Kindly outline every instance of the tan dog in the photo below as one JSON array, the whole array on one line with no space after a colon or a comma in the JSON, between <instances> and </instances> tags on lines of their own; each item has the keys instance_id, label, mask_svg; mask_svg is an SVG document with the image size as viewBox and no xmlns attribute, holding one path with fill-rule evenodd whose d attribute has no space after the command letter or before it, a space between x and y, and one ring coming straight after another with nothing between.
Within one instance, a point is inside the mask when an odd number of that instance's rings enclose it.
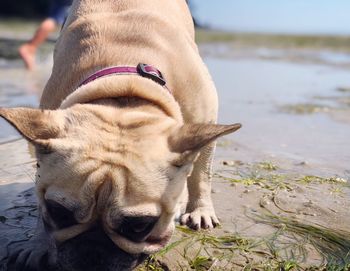
<instances>
[{"instance_id":1,"label":"tan dog","mask_svg":"<svg viewBox=\"0 0 350 271\"><path fill-rule=\"evenodd\" d=\"M240 125L216 125L218 104L216 90L208 72L199 55L194 39L193 23L185 0L117 0L78 0L73 3L71 11L55 47L53 71L41 98L41 110L20 108L14 109L0 109L0 115L9 121L36 147L38 162L36 189L45 233L39 228L38 237L33 238L32 247L19 253L18 260L32 266L38 264L37 259L53 247L34 241L53 237L55 242L60 244L94 227L100 227L117 246L130 253L154 253L166 245L174 229L174 220L183 205L187 203L186 213L181 216L181 222L195 229L215 227L219 222L215 214L211 198L210 172L215 139L238 129ZM112 66L125 66L136 67L140 63L147 63L160 70L166 82L166 87L154 81L161 75L117 74L102 77L80 86L82 81L102 69ZM187 186L189 197L185 199Z\"/></svg>"}]
</instances>

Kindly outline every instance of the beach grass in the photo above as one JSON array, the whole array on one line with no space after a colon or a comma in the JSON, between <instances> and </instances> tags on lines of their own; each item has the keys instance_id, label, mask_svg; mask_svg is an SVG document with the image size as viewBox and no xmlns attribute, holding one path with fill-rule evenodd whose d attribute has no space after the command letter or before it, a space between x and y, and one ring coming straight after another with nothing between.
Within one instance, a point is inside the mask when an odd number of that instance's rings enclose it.
<instances>
[{"instance_id":1,"label":"beach grass","mask_svg":"<svg viewBox=\"0 0 350 271\"><path fill-rule=\"evenodd\" d=\"M181 226L177 227L174 241L161 251L149 258L137 271L153 270L157 271L172 270L192 270L199 271L210 270L279 271L350 271L350 232L338 229L328 228L313 221L286 213L273 213L262 206L260 210L247 208L245 214L248 220L254 221L254 225L266 225L273 231L251 236L247 236L239 232L201 231L195 231ZM283 168L270 161L263 161L250 164L244 163L231 163L226 160L224 169L216 171L215 177L232 184L246 186L257 186L264 189L270 195L275 195L281 190L293 191L296 186L325 185L330 186L334 193L340 193L342 188L348 185L347 180L337 176L331 177L325 177L310 175L291 175L283 172ZM316 262L310 262L310 258L315 257Z\"/></svg>"},{"instance_id":2,"label":"beach grass","mask_svg":"<svg viewBox=\"0 0 350 271\"><path fill-rule=\"evenodd\" d=\"M258 223L267 224L276 228L275 233L259 238L249 238L235 234L229 234L217 236L204 231L200 232L193 231L183 227L177 227L177 233L183 235L182 239L174 242L158 253L149 257L137 270L142 271L151 270L155 271L174 270L193 270L197 271L212 270L259 270L274 271L301 270L348 271L350 267L350 233L331 230L318 225L309 224L285 217L278 217L271 214L254 214L252 218ZM307 245L314 247L324 260L318 265L304 266L304 262L308 256ZM172 263L169 267L169 258Z\"/></svg>"}]
</instances>

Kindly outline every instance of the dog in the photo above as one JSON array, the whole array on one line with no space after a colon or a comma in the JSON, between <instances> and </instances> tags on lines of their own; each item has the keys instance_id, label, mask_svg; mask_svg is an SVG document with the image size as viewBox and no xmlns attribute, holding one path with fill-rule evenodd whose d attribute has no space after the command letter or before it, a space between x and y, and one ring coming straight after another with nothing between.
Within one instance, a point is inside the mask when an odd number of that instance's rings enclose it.
<instances>
[{"instance_id":1,"label":"dog","mask_svg":"<svg viewBox=\"0 0 350 271\"><path fill-rule=\"evenodd\" d=\"M216 89L207 69L200 56L195 42L193 21L185 0L75 0L55 46L53 70L42 95L39 109L21 108L0 108L0 115L16 128L35 147L37 159L36 188L40 214L36 233L26 246L12 253L18 264L39 271L43 260L53 261L57 247L78 236L96 229L104 234L118 247L130 254L152 254L163 248L169 241L174 230L176 217L180 215L180 223L197 230L212 228L219 224L211 198L211 167L216 138L239 130L241 124L223 125L217 124L218 101ZM91 243L91 251L96 247Z\"/></svg>"}]
</instances>

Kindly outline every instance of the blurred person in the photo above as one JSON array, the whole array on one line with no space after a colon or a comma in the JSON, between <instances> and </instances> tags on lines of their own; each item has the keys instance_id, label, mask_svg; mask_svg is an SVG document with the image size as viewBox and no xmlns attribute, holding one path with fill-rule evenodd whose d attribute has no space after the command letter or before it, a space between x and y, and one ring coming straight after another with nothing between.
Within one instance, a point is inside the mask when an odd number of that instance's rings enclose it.
<instances>
[{"instance_id":1,"label":"blurred person","mask_svg":"<svg viewBox=\"0 0 350 271\"><path fill-rule=\"evenodd\" d=\"M31 40L19 47L19 53L24 62L25 65L28 70L33 70L35 67L35 58L37 50L43 42L45 42L49 35L56 30L58 26L63 24L65 20L68 13L69 8L73 0L52 0L47 18L42 21Z\"/></svg>"}]
</instances>

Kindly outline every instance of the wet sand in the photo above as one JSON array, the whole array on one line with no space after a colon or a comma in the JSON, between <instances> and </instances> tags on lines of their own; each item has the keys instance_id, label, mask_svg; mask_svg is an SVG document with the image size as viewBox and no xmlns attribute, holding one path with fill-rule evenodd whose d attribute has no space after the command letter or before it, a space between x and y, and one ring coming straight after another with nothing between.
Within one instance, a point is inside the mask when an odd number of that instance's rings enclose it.
<instances>
[{"instance_id":1,"label":"wet sand","mask_svg":"<svg viewBox=\"0 0 350 271\"><path fill-rule=\"evenodd\" d=\"M196 270L243 270L247 265L263 271L267 265L294 260L304 268L312 266L321 266L330 253L324 255L312 241L312 232L302 231L299 224L318 227L326 237L327 230L339 234L343 246L330 247L339 255L336 265L341 267L341 257L345 257L350 238L350 190L348 184L350 177L350 143L350 114L349 92L338 90L350 87L349 64L345 53L324 52L323 62L315 61L315 52L303 56L302 60L289 57L290 50L269 51L269 58L261 48L237 51L227 44L201 45L202 54L217 85L220 101L219 123L241 122L244 126L240 131L219 141L215 159L213 189L214 204L223 227L205 235L218 237L226 235L239 237L243 240L270 240L275 235L274 244L279 256L273 255L266 242L243 249L230 247L231 254L223 253L230 244L237 244L232 241L215 250L211 247L204 250L208 243L200 241L195 233L188 232L180 228L173 241L187 239L182 243L156 257L148 264L177 271L181 265L185 270L194 266ZM35 159L29 155L26 142L4 121L0 119L0 217L6 217L9 208L20 193L33 185ZM38 72L26 72L18 60L0 59L0 106L37 106L40 91L48 77L51 63L50 56L42 56ZM27 223L25 219L16 217L12 211L13 219L0 223L3 230L9 231L14 222L17 227ZM300 242L308 233L311 237L305 243L304 254L292 246L283 250L280 244ZM203 257L201 264L195 265L199 255ZM186 250L186 242L191 244L192 252ZM25 216L31 206L21 211ZM333 63L340 57L342 64ZM32 195L26 200L33 201Z\"/></svg>"}]
</instances>

